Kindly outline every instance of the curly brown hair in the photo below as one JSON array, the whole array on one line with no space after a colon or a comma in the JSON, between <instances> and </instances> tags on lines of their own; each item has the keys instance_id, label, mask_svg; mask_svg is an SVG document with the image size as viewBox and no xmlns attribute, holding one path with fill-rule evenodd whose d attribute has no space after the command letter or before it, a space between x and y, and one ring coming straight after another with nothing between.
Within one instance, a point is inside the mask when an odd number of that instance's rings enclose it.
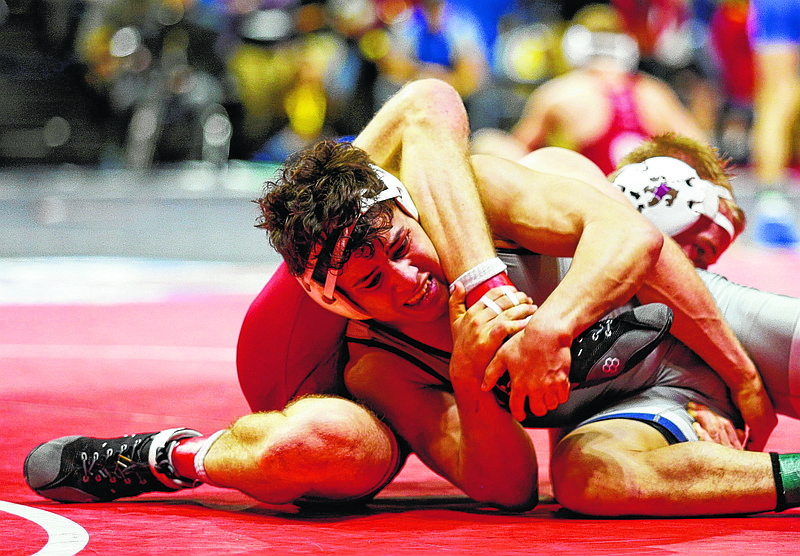
<instances>
[{"instance_id":1,"label":"curly brown hair","mask_svg":"<svg viewBox=\"0 0 800 556\"><path fill-rule=\"evenodd\" d=\"M360 252L369 257L374 253L373 241L381 241L386 231L391 227L392 205L387 202L376 203L361 216L361 199L376 197L385 187L373 168L366 152L350 144L326 140L291 156L276 179L265 183L263 196L255 201L262 211L255 227L267 230L270 243L283 257L292 275L299 276L304 273L310 257L316 245L321 244L322 248L317 258L315 278L322 282L329 267L339 271L354 253ZM343 230L357 221L344 254L335 261L331 261L333 250Z\"/></svg>"},{"instance_id":2,"label":"curly brown hair","mask_svg":"<svg viewBox=\"0 0 800 556\"><path fill-rule=\"evenodd\" d=\"M734 228L737 235L743 231L746 220L744 212L736 203L732 185L730 181L731 175L730 160L720 156L717 150L712 146L694 139L671 132L667 132L652 137L628 154L618 163L617 168L608 178L613 181L620 168L626 165L640 162L653 157L672 157L684 162L693 168L702 179L709 181L726 189L731 193L733 200L721 199L732 211Z\"/></svg>"}]
</instances>

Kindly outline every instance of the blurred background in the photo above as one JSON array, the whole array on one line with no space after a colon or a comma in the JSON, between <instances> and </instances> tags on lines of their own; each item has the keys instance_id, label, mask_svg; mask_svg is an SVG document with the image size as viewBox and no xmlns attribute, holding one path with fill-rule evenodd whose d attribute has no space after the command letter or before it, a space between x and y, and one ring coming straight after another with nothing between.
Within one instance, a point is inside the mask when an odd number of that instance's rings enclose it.
<instances>
[{"instance_id":1,"label":"blurred background","mask_svg":"<svg viewBox=\"0 0 800 556\"><path fill-rule=\"evenodd\" d=\"M574 69L576 62L564 54L564 37L577 14L585 14L589 2L578 0L160 0L0 0L0 258L51 255L113 255L241 261L274 260L263 235L252 228L256 213L250 201L286 155L321 138L355 136L381 104L407 80L431 75L450 81L463 96L474 128L510 131L519 120L531 93L548 81ZM739 203L747 209L747 171L750 161L754 71L746 30L747 2L742 0L616 0L602 5L614 10L622 24L620 31L635 41L634 67L667 83L710 141L742 169L744 194Z\"/></svg>"}]
</instances>

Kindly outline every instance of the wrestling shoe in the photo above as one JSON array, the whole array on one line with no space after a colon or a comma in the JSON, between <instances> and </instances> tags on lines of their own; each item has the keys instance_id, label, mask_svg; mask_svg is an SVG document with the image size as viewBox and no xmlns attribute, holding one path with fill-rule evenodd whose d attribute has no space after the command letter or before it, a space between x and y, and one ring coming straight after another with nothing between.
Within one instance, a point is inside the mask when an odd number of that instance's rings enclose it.
<instances>
[{"instance_id":1,"label":"wrestling shoe","mask_svg":"<svg viewBox=\"0 0 800 556\"><path fill-rule=\"evenodd\" d=\"M102 439L79 436L67 436L44 443L30 452L24 463L24 473L26 481L32 490L41 496L62 502L107 502L118 498L135 496L148 492L166 492L196 486L200 483L185 480L176 475L167 447L181 439L201 435L196 431L185 429L170 429L156 433L138 434L109 439Z\"/></svg>"},{"instance_id":2,"label":"wrestling shoe","mask_svg":"<svg viewBox=\"0 0 800 556\"><path fill-rule=\"evenodd\" d=\"M573 389L584 388L612 379L632 369L654 350L669 331L673 320L672 310L664 304L655 303L636 307L613 317L599 321L587 329L574 339L570 349L572 358L570 368L569 379ZM510 388L510 375L506 372L501 377L494 388L495 395L502 407L508 407Z\"/></svg>"}]
</instances>

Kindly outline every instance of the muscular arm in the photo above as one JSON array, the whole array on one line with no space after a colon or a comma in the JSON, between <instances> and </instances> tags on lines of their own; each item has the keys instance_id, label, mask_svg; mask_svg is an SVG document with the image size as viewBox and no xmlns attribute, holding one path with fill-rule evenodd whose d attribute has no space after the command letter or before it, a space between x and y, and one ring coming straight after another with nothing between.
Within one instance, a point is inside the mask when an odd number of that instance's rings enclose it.
<instances>
[{"instance_id":1,"label":"muscular arm","mask_svg":"<svg viewBox=\"0 0 800 556\"><path fill-rule=\"evenodd\" d=\"M750 428L750 449L761 449L778 421L755 366L720 314L716 304L689 261L671 238L665 237L663 247L656 265L647 275L637 296L643 302L661 302L671 307L675 313L671 332L707 362L720 376L732 391L734 401ZM600 170L576 153L564 149L550 148L533 152L521 162L529 167L579 178L619 203L627 212L635 212L625 196L607 180Z\"/></svg>"},{"instance_id":2,"label":"muscular arm","mask_svg":"<svg viewBox=\"0 0 800 556\"><path fill-rule=\"evenodd\" d=\"M652 135L667 132L673 132L705 142L709 139L700 127L692 113L685 107L672 89L665 83L644 74L640 74L639 86L636 92L637 101L646 127Z\"/></svg>"},{"instance_id":3,"label":"muscular arm","mask_svg":"<svg viewBox=\"0 0 800 556\"><path fill-rule=\"evenodd\" d=\"M428 79L409 83L385 104L353 143L367 152L375 164L398 176L408 189L420 213L421 223L437 248L446 277L452 281L464 272L482 262L496 256L475 185L475 178L468 160L469 138L469 124L463 103L454 89L439 80ZM464 245L470 245L470 249L453 249L449 247L456 241Z\"/></svg>"},{"instance_id":4,"label":"muscular arm","mask_svg":"<svg viewBox=\"0 0 800 556\"><path fill-rule=\"evenodd\" d=\"M643 303L659 301L673 307L674 317L672 334L700 356L723 380L732 392L733 400L750 428L749 449L761 450L778 421L756 367L721 315L712 297L699 278L694 268L677 245L670 238L666 238L662 255L650 279L644 283L637 296Z\"/></svg>"},{"instance_id":5,"label":"muscular arm","mask_svg":"<svg viewBox=\"0 0 800 556\"><path fill-rule=\"evenodd\" d=\"M553 131L554 126L553 110L548 99L553 97L550 91L556 83L552 81L543 85L531 94L527 102L523 113L520 119L511 131L511 136L525 147L529 151L536 149L545 145L549 134Z\"/></svg>"},{"instance_id":6,"label":"muscular arm","mask_svg":"<svg viewBox=\"0 0 800 556\"><path fill-rule=\"evenodd\" d=\"M510 407L516 419L524 419L525 396L529 396L531 412L541 416L566 401L569 393L569 346L575 337L609 310L625 303L638 291L657 261L664 237L650 223L578 180L534 171L516 163L491 157L475 156L473 162L484 207L493 232L496 236L545 255L574 257L571 270L534 315L524 332L505 343L487 370L487 388L508 368L512 379Z\"/></svg>"}]
</instances>

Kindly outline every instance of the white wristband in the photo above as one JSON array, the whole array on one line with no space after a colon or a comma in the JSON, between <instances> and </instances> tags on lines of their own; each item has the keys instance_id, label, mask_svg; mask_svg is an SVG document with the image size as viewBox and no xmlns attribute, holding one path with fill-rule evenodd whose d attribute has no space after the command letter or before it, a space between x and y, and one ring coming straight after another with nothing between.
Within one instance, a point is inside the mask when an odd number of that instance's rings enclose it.
<instances>
[{"instance_id":1,"label":"white wristband","mask_svg":"<svg viewBox=\"0 0 800 556\"><path fill-rule=\"evenodd\" d=\"M467 294L479 285L499 274L506 271L507 267L503 261L497 257L485 261L466 271L451 284L449 290L452 295L455 282L461 282L464 286Z\"/></svg>"}]
</instances>

